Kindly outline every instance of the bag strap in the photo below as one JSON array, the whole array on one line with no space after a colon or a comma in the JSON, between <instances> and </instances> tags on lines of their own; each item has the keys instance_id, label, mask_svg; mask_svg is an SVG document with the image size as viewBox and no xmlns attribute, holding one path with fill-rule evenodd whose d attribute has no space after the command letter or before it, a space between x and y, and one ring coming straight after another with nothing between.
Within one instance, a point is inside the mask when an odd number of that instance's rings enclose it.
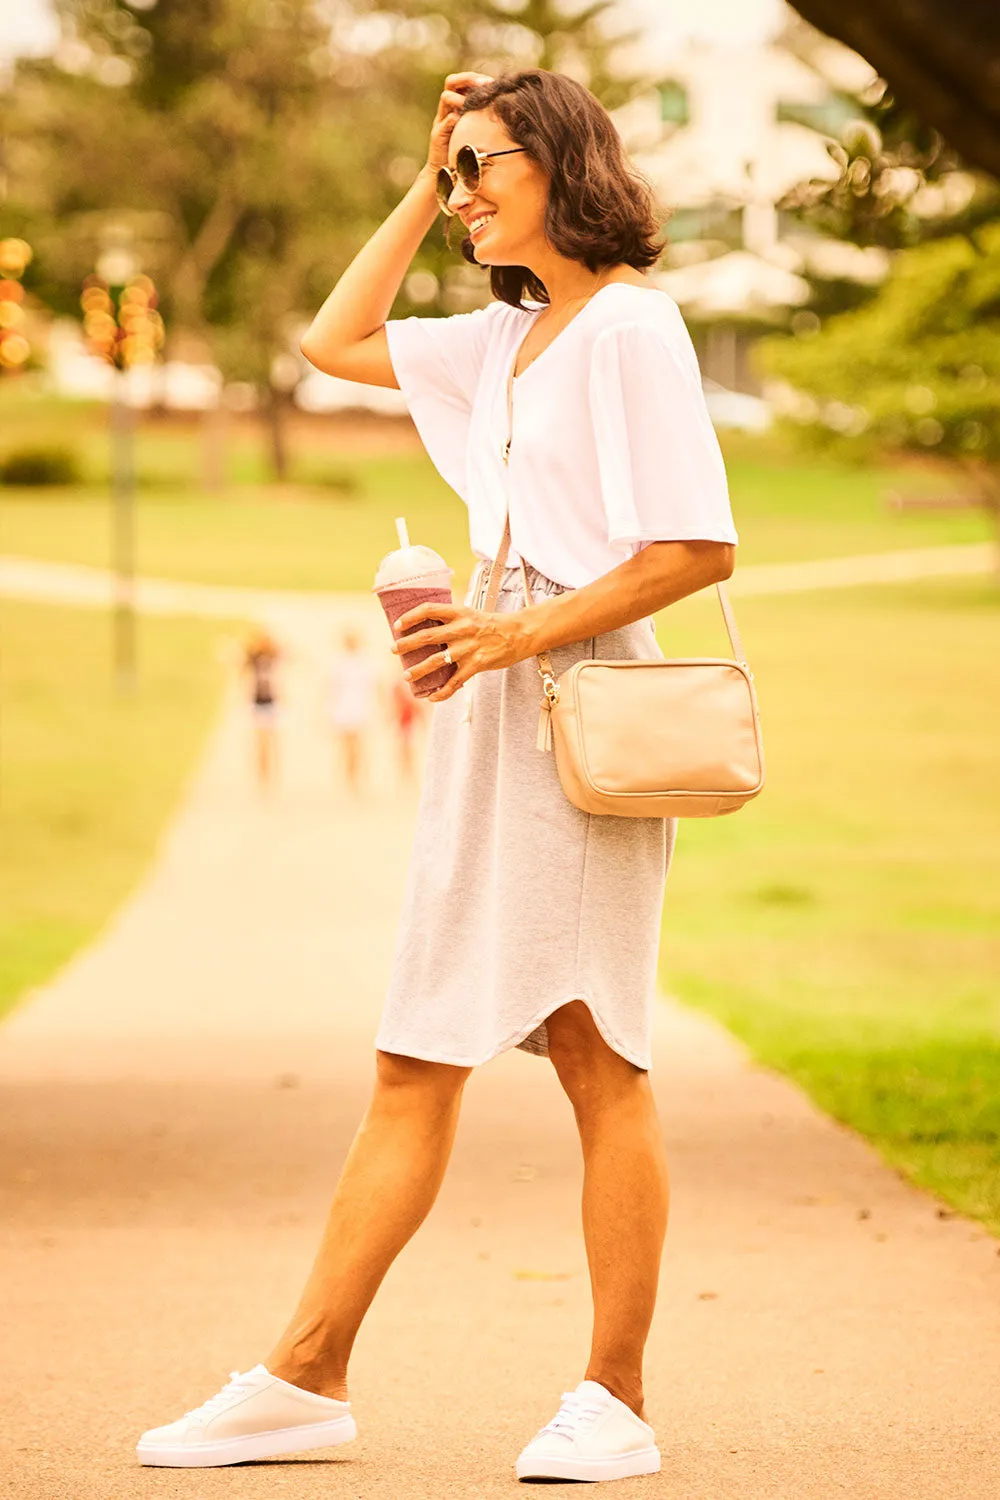
<instances>
[{"instance_id":1,"label":"bag strap","mask_svg":"<svg viewBox=\"0 0 1000 1500\"><path fill-rule=\"evenodd\" d=\"M487 613L495 609L499 594L500 585L511 545L509 457L513 432L513 392L516 362L522 346L518 346L509 371L506 390L507 424L507 436L501 454L505 470L507 502L504 530L496 557L490 567L483 607ZM734 659L745 664L743 645L733 609L726 589L721 581L716 584L717 595ZM540 653L538 659L540 677L554 678L547 653ZM526 605L531 605L532 599L524 558L520 562Z\"/></svg>"},{"instance_id":2,"label":"bag strap","mask_svg":"<svg viewBox=\"0 0 1000 1500\"><path fill-rule=\"evenodd\" d=\"M727 632L735 660L741 664L746 665L744 650L739 630L729 596L724 584L720 581L716 585L717 595L722 612Z\"/></svg>"}]
</instances>

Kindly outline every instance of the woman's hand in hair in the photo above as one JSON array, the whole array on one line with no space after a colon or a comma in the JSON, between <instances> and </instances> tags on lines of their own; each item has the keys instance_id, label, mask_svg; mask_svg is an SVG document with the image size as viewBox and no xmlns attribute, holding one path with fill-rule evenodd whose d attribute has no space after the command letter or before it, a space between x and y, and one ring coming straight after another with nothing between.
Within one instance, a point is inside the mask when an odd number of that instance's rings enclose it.
<instances>
[{"instance_id":1,"label":"woman's hand in hair","mask_svg":"<svg viewBox=\"0 0 1000 1500\"><path fill-rule=\"evenodd\" d=\"M443 701L454 695L468 679L482 671L503 669L531 655L524 618L526 611L495 613L465 607L429 602L406 612L396 623L397 638L392 649L399 655L429 646L437 648L431 656L416 664L405 675L412 683L445 665L443 653L447 645L457 669L446 686L427 697L429 702ZM432 621L440 621L403 638L398 632Z\"/></svg>"},{"instance_id":2,"label":"woman's hand in hair","mask_svg":"<svg viewBox=\"0 0 1000 1500\"><path fill-rule=\"evenodd\" d=\"M473 89L492 80L489 76L473 72L463 72L450 75L446 78L431 131L427 166L435 172L448 164L450 139L464 103L464 96Z\"/></svg>"}]
</instances>

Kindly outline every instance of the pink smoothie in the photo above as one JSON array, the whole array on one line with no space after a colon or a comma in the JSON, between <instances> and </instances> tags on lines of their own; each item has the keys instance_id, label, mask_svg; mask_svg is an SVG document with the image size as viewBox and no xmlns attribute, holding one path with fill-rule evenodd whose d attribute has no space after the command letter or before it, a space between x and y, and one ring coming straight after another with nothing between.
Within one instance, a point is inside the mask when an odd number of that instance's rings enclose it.
<instances>
[{"instance_id":1,"label":"pink smoothie","mask_svg":"<svg viewBox=\"0 0 1000 1500\"><path fill-rule=\"evenodd\" d=\"M415 585L385 589L378 593L390 626L409 610L425 602L451 604L452 598L451 588L427 588ZM444 665L433 672L409 683L415 697L426 697L445 685L457 669L454 665ZM444 648L440 646L425 646L414 651L401 654L400 660L404 669L408 669ZM429 620L411 628L396 639L405 639L406 635L441 624L441 620Z\"/></svg>"},{"instance_id":2,"label":"pink smoothie","mask_svg":"<svg viewBox=\"0 0 1000 1500\"><path fill-rule=\"evenodd\" d=\"M439 554L427 546L410 544L404 518L398 518L396 524L401 547L383 557L376 574L373 591L378 595L391 627L407 611L423 603L450 604L452 600L451 585L452 570ZM454 664L443 666L433 672L410 683L411 690L417 698L427 697L444 686L457 669ZM432 646L401 654L402 667L407 670L442 650L442 646ZM410 628L405 634L444 623L439 618Z\"/></svg>"}]
</instances>

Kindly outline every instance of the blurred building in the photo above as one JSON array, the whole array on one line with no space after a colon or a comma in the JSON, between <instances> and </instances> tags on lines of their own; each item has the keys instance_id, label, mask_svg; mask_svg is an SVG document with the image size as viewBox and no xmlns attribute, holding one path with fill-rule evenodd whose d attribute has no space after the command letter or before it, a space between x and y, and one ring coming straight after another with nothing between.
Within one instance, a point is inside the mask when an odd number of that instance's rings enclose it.
<instances>
[{"instance_id":1,"label":"blurred building","mask_svg":"<svg viewBox=\"0 0 1000 1500\"><path fill-rule=\"evenodd\" d=\"M671 211L668 252L655 279L678 301L693 332L706 377L733 391L757 389L749 352L759 333L788 321L811 297L807 273L870 281L880 279L887 267L883 255L811 233L777 206L792 187L810 179L835 180L839 172L826 146L858 112L851 98L874 78L869 64L842 46L809 32L808 60L793 47L794 30L786 37L734 46L705 41L664 42L654 61L667 81L616 112L616 121L631 155L652 183L662 204Z\"/></svg>"},{"instance_id":2,"label":"blurred building","mask_svg":"<svg viewBox=\"0 0 1000 1500\"><path fill-rule=\"evenodd\" d=\"M184 411L210 410L218 404L222 381L221 373L210 363L173 359L134 367L127 372L125 394L129 404L138 409L156 407ZM49 388L56 394L76 399L111 400L116 373L108 361L89 352L77 320L56 319L48 330L46 364Z\"/></svg>"},{"instance_id":3,"label":"blurred building","mask_svg":"<svg viewBox=\"0 0 1000 1500\"><path fill-rule=\"evenodd\" d=\"M328 413L360 410L390 416L405 416L408 410L405 399L399 390L383 387L369 386L327 375L318 370L310 368L295 391L294 401L303 410L318 413Z\"/></svg>"}]
</instances>

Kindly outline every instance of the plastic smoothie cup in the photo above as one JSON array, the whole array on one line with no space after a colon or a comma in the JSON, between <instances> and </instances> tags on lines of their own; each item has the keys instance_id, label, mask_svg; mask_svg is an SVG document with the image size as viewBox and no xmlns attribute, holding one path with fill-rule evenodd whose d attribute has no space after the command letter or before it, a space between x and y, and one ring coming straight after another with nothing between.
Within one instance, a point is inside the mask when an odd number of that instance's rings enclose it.
<instances>
[{"instance_id":1,"label":"plastic smoothie cup","mask_svg":"<svg viewBox=\"0 0 1000 1500\"><path fill-rule=\"evenodd\" d=\"M426 602L451 604L452 600L451 580L454 570L430 547L410 544L404 518L398 518L396 524L400 547L387 555L379 565L373 588L382 605L391 628L406 611ZM415 697L426 697L444 686L456 670L455 664L447 665L409 683ZM439 646L425 646L414 651L401 653L401 664L405 670L443 649ZM394 638L402 640L409 634L444 622L432 618Z\"/></svg>"}]
</instances>

